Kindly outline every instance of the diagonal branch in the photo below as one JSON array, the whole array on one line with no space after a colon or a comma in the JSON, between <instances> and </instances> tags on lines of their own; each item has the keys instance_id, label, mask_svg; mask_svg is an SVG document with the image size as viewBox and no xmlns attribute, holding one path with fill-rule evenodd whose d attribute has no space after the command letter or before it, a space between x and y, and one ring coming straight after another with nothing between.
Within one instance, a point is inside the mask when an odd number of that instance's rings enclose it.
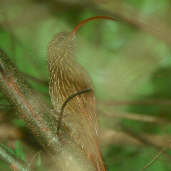
<instances>
[{"instance_id":1,"label":"diagonal branch","mask_svg":"<svg viewBox=\"0 0 171 171\"><path fill-rule=\"evenodd\" d=\"M23 161L18 159L6 149L4 147L1 143L0 146L0 158L9 164L11 167L16 169L20 171L27 171L31 170L27 167L27 164Z\"/></svg>"},{"instance_id":2,"label":"diagonal branch","mask_svg":"<svg viewBox=\"0 0 171 171\"><path fill-rule=\"evenodd\" d=\"M54 119L50 114L50 111L47 105L40 99L40 95L32 91L27 85L24 81L21 74L17 72L17 70L15 67L8 58L6 54L1 50L0 51L0 87L2 92L12 104L16 107L19 112L19 117L25 120L29 127L37 138L40 144L44 146L50 145L48 146L53 150L57 148L58 142L57 136L55 136L53 129L55 129L52 124ZM53 139L53 144L52 142Z\"/></svg>"}]
</instances>

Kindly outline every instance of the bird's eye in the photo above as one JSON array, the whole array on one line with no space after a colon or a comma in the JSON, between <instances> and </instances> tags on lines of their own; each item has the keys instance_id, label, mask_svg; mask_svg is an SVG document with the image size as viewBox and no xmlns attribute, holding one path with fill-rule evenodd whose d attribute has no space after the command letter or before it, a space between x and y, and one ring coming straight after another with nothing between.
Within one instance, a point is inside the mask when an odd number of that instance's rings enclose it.
<instances>
[{"instance_id":1,"label":"bird's eye","mask_svg":"<svg viewBox=\"0 0 171 171\"><path fill-rule=\"evenodd\" d=\"M65 40L65 39L68 35L68 33L64 32L60 32L62 33L57 34L57 38L58 42L62 42L61 41Z\"/></svg>"}]
</instances>

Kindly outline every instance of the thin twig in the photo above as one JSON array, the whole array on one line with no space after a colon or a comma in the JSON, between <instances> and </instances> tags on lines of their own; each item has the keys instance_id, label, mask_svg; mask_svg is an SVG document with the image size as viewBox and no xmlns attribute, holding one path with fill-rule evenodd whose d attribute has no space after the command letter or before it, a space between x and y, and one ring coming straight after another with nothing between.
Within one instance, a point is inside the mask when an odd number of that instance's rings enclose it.
<instances>
[{"instance_id":1,"label":"thin twig","mask_svg":"<svg viewBox=\"0 0 171 171\"><path fill-rule=\"evenodd\" d=\"M146 164L142 170L143 171L151 166L162 154L167 148L165 147L161 149L158 154L154 156L154 157L150 162Z\"/></svg>"},{"instance_id":2,"label":"thin twig","mask_svg":"<svg viewBox=\"0 0 171 171\"><path fill-rule=\"evenodd\" d=\"M141 134L139 134L134 131L130 128L126 127L122 125L121 124L121 129L123 130L129 135L135 138L146 145L150 146L155 148L156 150L161 151L162 147L151 141ZM170 160L171 160L171 156L170 155L167 151L163 151L164 155ZM170 140L168 140L167 143L167 145L171 146L170 145ZM164 141L163 138L162 140Z\"/></svg>"},{"instance_id":3,"label":"thin twig","mask_svg":"<svg viewBox=\"0 0 171 171\"><path fill-rule=\"evenodd\" d=\"M40 155L41 151L39 151L35 153L31 160L28 164L28 168L31 168L32 165L34 160L35 160L38 155Z\"/></svg>"},{"instance_id":4,"label":"thin twig","mask_svg":"<svg viewBox=\"0 0 171 171\"><path fill-rule=\"evenodd\" d=\"M156 117L152 116L146 114L146 115L134 113L123 112L119 113L121 112L106 113L108 112L98 112L100 113L104 116L109 117L114 117L124 119L135 120L143 122L156 123L161 124L165 123L169 124L171 121L164 119L160 117Z\"/></svg>"},{"instance_id":5,"label":"thin twig","mask_svg":"<svg viewBox=\"0 0 171 171\"><path fill-rule=\"evenodd\" d=\"M140 137L141 136L143 137L143 141L139 138L134 136L129 133L122 131L115 130L109 129L103 129L100 136L101 143L106 146L112 144L123 145L123 146L127 145L140 146L144 146L148 145L160 147L159 151L161 148L166 147L169 149L171 148L170 146L171 136L167 134L165 135L159 135L149 134L141 133ZM148 140L148 144L147 142Z\"/></svg>"},{"instance_id":6,"label":"thin twig","mask_svg":"<svg viewBox=\"0 0 171 171\"><path fill-rule=\"evenodd\" d=\"M138 100L122 101L117 101L119 100L111 101L98 101L99 106L100 105L104 105L109 107L112 106L116 106L131 105L167 105L171 106L171 101L170 99L166 100L168 99L148 99L144 100Z\"/></svg>"},{"instance_id":7,"label":"thin twig","mask_svg":"<svg viewBox=\"0 0 171 171\"><path fill-rule=\"evenodd\" d=\"M57 130L57 134L59 134L59 129L61 128L61 124L63 116L64 109L68 102L73 99L73 98L82 94L87 93L93 90L91 89L85 89L87 90L83 90L73 94L66 99L61 108L59 116L58 125Z\"/></svg>"}]
</instances>

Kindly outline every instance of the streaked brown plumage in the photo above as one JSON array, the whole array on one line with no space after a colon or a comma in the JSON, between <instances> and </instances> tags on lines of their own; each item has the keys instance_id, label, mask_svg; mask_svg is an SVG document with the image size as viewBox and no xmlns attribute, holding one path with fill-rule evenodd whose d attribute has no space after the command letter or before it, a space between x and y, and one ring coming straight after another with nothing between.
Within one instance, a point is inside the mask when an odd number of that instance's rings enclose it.
<instances>
[{"instance_id":1,"label":"streaked brown plumage","mask_svg":"<svg viewBox=\"0 0 171 171\"><path fill-rule=\"evenodd\" d=\"M57 34L53 40L49 43L48 52L48 58L50 77L50 82L49 89L53 105L55 109L58 113L60 109L65 100L71 95L79 91L86 90L84 89L92 88L92 84L90 79L87 73L79 64L75 62L73 53L75 42L75 36L69 37L69 33L63 32ZM93 92L88 92L90 93L83 94L79 96L74 97L67 105L64 112L65 115L63 119L63 123L67 123L72 131L71 134L76 144L77 143L88 158L93 164L98 171L104 171L105 169L104 164L98 144L98 128L96 112L95 100Z\"/></svg>"}]
</instances>

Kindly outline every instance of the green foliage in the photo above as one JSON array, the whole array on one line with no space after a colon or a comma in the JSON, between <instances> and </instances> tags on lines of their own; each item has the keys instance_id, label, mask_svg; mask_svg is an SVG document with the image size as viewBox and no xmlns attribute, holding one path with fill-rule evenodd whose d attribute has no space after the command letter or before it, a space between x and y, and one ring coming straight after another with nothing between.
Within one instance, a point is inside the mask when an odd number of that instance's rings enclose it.
<instances>
[{"instance_id":1,"label":"green foliage","mask_svg":"<svg viewBox=\"0 0 171 171\"><path fill-rule=\"evenodd\" d=\"M25 155L22 148L21 143L18 141L16 141L15 144L15 151L16 157L20 158L21 160L25 160Z\"/></svg>"}]
</instances>

